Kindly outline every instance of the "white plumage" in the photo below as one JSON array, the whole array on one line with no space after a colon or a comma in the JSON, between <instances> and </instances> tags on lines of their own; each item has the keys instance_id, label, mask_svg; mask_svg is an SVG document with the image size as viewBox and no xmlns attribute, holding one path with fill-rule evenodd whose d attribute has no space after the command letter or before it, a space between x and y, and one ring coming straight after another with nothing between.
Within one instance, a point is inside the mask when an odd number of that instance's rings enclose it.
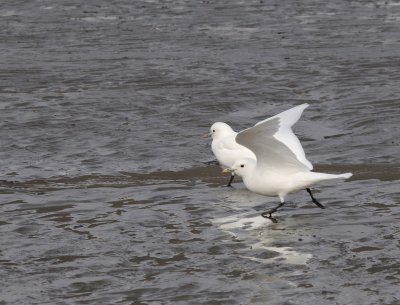
<instances>
[{"instance_id":1,"label":"white plumage","mask_svg":"<svg viewBox=\"0 0 400 305\"><path fill-rule=\"evenodd\" d=\"M277 207L261 215L275 221L271 214L284 204L285 196L289 193L304 189L309 193L314 203L319 207L324 208L313 196L309 186L324 180L339 179L346 179L352 176L351 172L338 175L312 172L313 166L307 159L300 142L293 132L291 128L299 119L302 113L309 105L302 104L258 123L254 126L237 133L227 124L219 122L213 124L210 133L213 137L212 150L221 165L229 168L227 170L242 177L245 185L249 190L262 195L279 197L281 204Z\"/></svg>"}]
</instances>

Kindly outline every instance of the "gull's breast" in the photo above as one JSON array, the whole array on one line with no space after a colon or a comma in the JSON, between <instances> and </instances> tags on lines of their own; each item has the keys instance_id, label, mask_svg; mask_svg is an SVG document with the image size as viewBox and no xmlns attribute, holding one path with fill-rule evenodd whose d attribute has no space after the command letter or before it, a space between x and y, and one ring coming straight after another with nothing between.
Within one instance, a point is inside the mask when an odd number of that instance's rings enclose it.
<instances>
[{"instance_id":1,"label":"gull's breast","mask_svg":"<svg viewBox=\"0 0 400 305\"><path fill-rule=\"evenodd\" d=\"M287 176L279 174L270 173L266 173L258 174L257 173L249 177L245 177L243 180L244 183L249 190L262 195L269 196L275 196L287 190L289 185L289 181Z\"/></svg>"}]
</instances>

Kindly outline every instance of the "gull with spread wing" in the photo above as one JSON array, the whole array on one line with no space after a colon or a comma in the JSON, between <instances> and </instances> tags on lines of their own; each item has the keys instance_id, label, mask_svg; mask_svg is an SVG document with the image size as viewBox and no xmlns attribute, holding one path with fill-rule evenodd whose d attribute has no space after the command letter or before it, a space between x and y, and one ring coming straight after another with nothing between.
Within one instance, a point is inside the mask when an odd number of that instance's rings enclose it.
<instances>
[{"instance_id":1,"label":"gull with spread wing","mask_svg":"<svg viewBox=\"0 0 400 305\"><path fill-rule=\"evenodd\" d=\"M319 207L324 208L314 197L309 188L312 185L321 181L335 179L346 179L352 176L351 172L338 175L314 172L311 171L313 168L310 162L305 158L305 154L300 142L291 130L291 126L295 124L308 104L304 104L288 110L280 114L260 122L254 126L244 130L237 134L235 138L236 142L250 150L255 154L256 158L245 158L235 161L234 165L225 170L241 176L245 185L249 190L262 195L269 196L278 196L280 200L280 204L274 208L261 214L264 217L276 222L276 219L272 217L272 214L285 204L285 198L287 194L304 189L310 194L313 203Z\"/></svg>"}]
</instances>

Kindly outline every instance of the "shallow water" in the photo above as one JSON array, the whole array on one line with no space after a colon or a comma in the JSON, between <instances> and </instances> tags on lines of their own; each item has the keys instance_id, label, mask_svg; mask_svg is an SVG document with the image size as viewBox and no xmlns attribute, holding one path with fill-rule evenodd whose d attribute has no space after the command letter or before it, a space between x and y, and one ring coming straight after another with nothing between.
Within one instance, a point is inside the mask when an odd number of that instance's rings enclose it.
<instances>
[{"instance_id":1,"label":"shallow water","mask_svg":"<svg viewBox=\"0 0 400 305\"><path fill-rule=\"evenodd\" d=\"M400 176L399 141L400 95L398 65L400 58L400 6L394 1L335 1L327 3L312 1L134 1L99 1L93 3L70 0L52 1L37 0L28 2L5 1L0 6L1 39L0 86L0 242L0 304L399 304L400 265L399 184ZM262 119L304 102L311 103L295 128L310 161L321 171L333 173L351 171L355 174L350 181L317 185L314 194L328 209L320 210L310 203L307 192L289 195L290 203L277 214L278 224L273 224L259 215L277 200L249 193L238 178L232 189L223 187L227 180L217 166L208 164L213 160L208 141L201 138L213 121L227 121L238 131Z\"/></svg>"}]
</instances>

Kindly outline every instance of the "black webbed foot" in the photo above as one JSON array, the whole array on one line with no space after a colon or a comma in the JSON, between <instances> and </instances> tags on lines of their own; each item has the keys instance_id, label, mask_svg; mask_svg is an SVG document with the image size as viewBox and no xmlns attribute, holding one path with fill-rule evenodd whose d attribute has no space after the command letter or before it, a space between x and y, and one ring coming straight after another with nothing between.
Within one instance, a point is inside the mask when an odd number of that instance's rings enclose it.
<instances>
[{"instance_id":1,"label":"black webbed foot","mask_svg":"<svg viewBox=\"0 0 400 305\"><path fill-rule=\"evenodd\" d=\"M325 207L320 203L315 198L312 193L310 188L306 188L306 190L309 194L312 200L312 202L320 208L323 209L325 209Z\"/></svg>"},{"instance_id":2,"label":"black webbed foot","mask_svg":"<svg viewBox=\"0 0 400 305\"><path fill-rule=\"evenodd\" d=\"M276 218L273 218L271 213L267 212L263 212L261 215L261 216L270 220L274 223L277 223L278 222Z\"/></svg>"},{"instance_id":3,"label":"black webbed foot","mask_svg":"<svg viewBox=\"0 0 400 305\"><path fill-rule=\"evenodd\" d=\"M285 204L285 202L281 202L279 205L272 209L266 212L264 212L260 215L263 217L271 220L272 222L277 223L278 221L274 218L272 216L273 212L274 213Z\"/></svg>"}]
</instances>

